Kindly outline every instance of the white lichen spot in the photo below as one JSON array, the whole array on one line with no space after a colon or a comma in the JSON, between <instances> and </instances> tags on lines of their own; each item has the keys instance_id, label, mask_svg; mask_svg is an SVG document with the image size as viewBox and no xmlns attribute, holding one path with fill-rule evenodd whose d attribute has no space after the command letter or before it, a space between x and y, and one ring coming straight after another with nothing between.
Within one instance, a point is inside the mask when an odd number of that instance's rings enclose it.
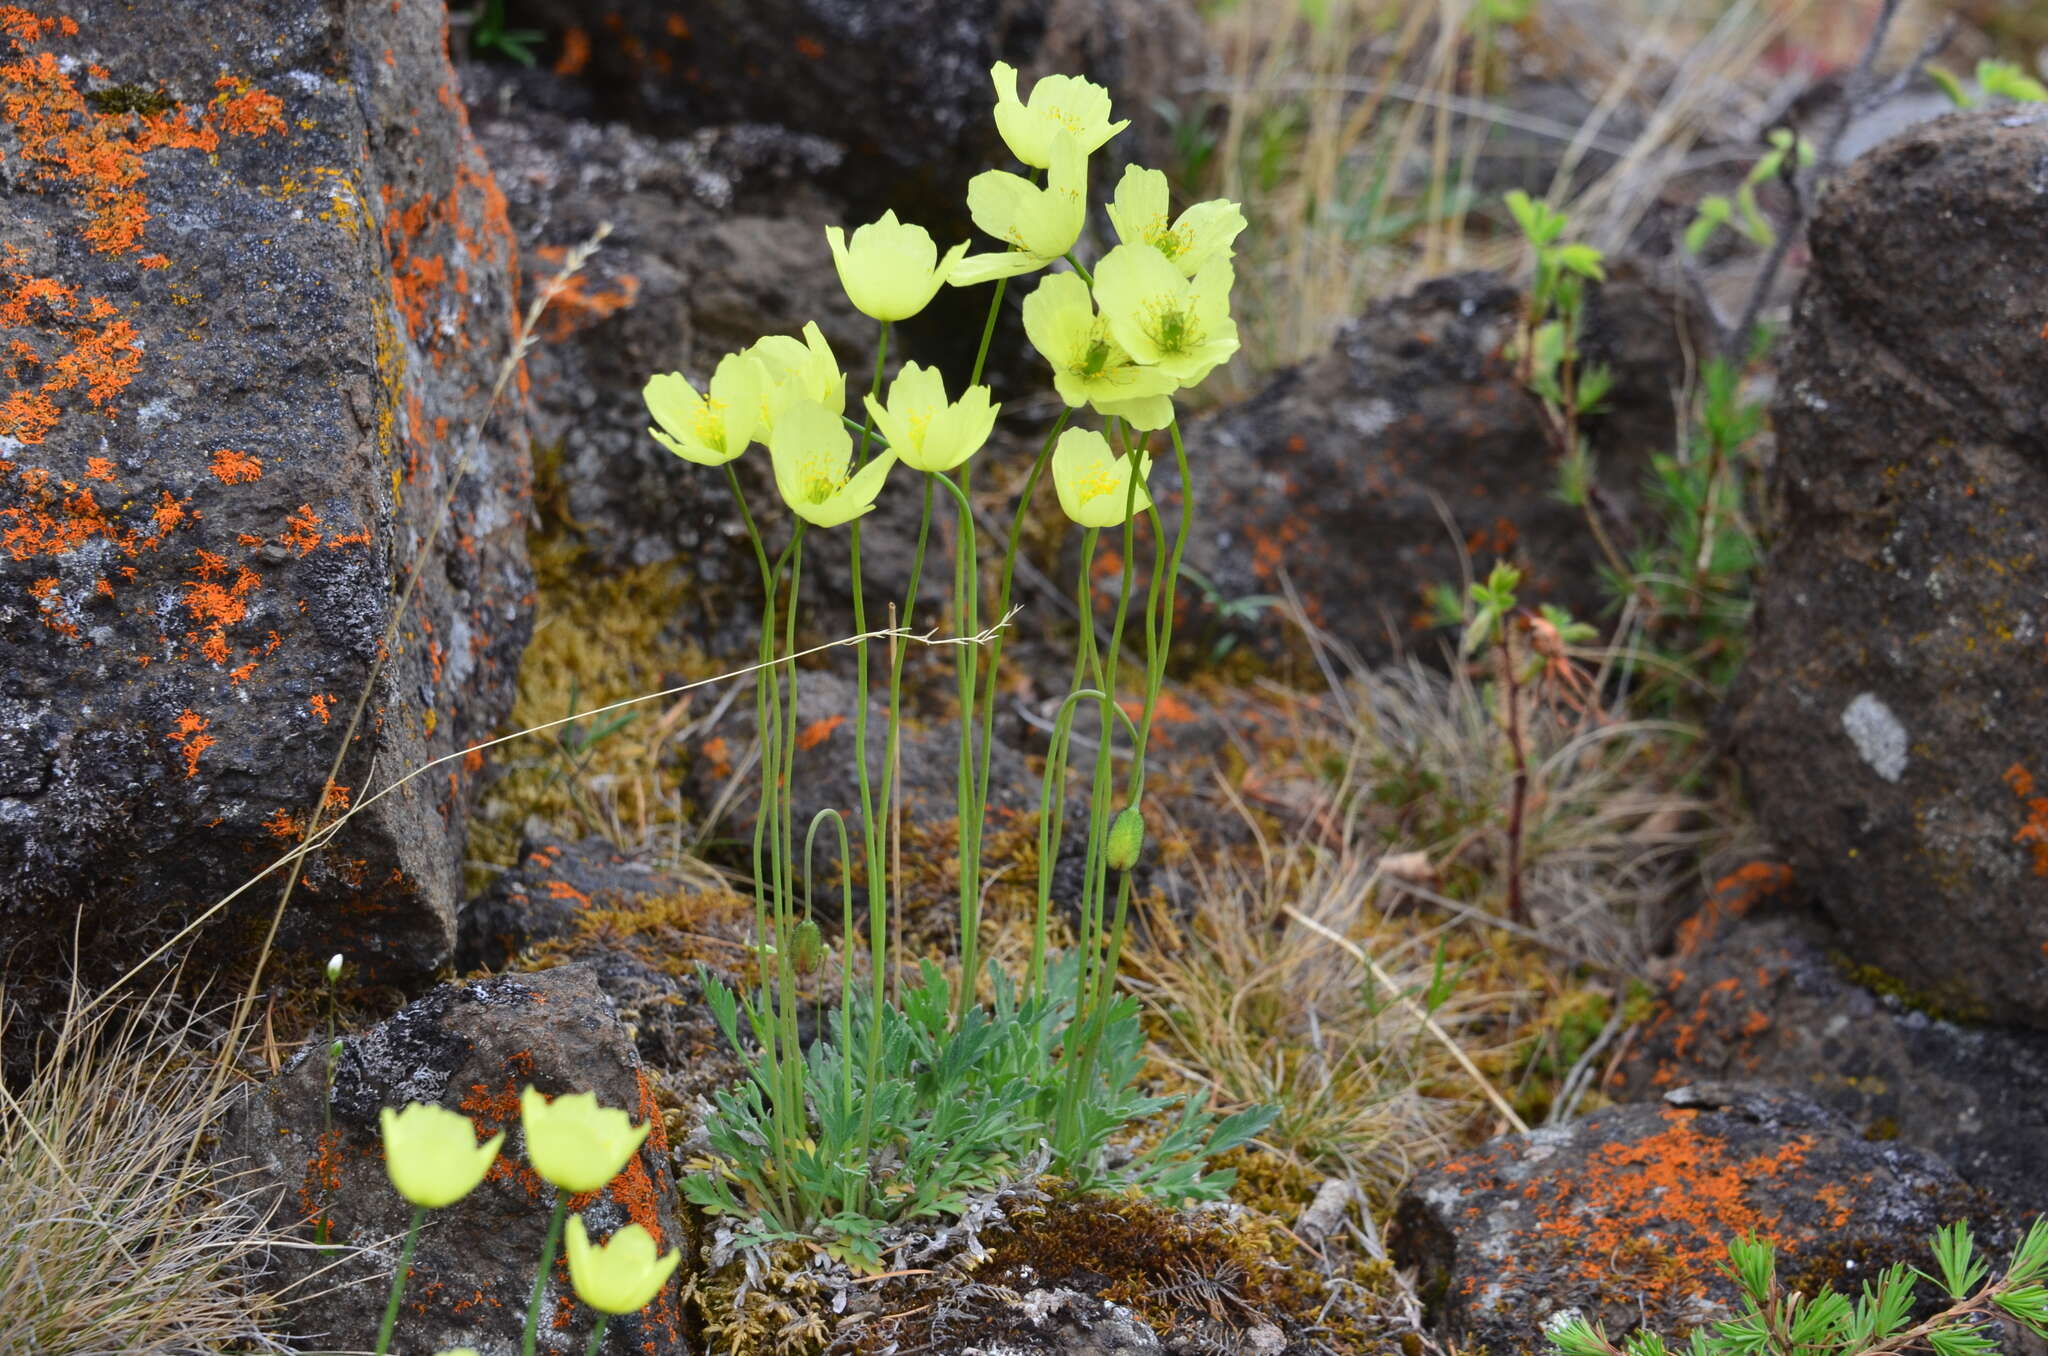
<instances>
[{"instance_id":1,"label":"white lichen spot","mask_svg":"<svg viewBox=\"0 0 2048 1356\"><path fill-rule=\"evenodd\" d=\"M143 429L161 422L178 422L182 418L169 397L159 397L140 406L136 412L137 423Z\"/></svg>"},{"instance_id":2,"label":"white lichen spot","mask_svg":"<svg viewBox=\"0 0 2048 1356\"><path fill-rule=\"evenodd\" d=\"M1392 403L1382 398L1373 398L1356 407L1346 409L1342 416L1351 429L1364 439L1375 439L1397 420L1398 412Z\"/></svg>"},{"instance_id":3,"label":"white lichen spot","mask_svg":"<svg viewBox=\"0 0 2048 1356\"><path fill-rule=\"evenodd\" d=\"M1554 1335L1569 1326L1582 1320L1583 1316L1579 1308L1569 1307L1557 1311L1541 1320L1541 1328L1547 1334Z\"/></svg>"},{"instance_id":4,"label":"white lichen spot","mask_svg":"<svg viewBox=\"0 0 2048 1356\"><path fill-rule=\"evenodd\" d=\"M1856 696L1842 712L1841 723L1861 757L1879 776L1892 783L1900 781L1908 761L1908 738L1905 729L1890 709L1872 693L1866 692Z\"/></svg>"}]
</instances>

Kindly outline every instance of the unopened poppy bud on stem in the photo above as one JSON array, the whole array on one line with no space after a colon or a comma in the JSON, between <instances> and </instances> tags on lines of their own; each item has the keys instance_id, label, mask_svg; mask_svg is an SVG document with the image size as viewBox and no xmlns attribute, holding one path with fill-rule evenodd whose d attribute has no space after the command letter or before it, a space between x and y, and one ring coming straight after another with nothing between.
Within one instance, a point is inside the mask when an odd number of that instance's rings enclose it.
<instances>
[{"instance_id":1,"label":"unopened poppy bud on stem","mask_svg":"<svg viewBox=\"0 0 2048 1356\"><path fill-rule=\"evenodd\" d=\"M1129 871L1135 866L1143 847L1145 833L1142 815L1136 806L1128 806L1115 817L1109 832L1106 854L1107 865L1114 870Z\"/></svg>"}]
</instances>

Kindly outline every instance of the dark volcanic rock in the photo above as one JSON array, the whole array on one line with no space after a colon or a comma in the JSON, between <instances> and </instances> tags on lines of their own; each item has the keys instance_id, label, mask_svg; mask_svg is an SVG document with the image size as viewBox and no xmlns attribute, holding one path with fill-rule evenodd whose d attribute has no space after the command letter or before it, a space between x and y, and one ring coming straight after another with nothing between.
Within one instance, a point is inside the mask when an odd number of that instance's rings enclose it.
<instances>
[{"instance_id":1,"label":"dark volcanic rock","mask_svg":"<svg viewBox=\"0 0 2048 1356\"><path fill-rule=\"evenodd\" d=\"M966 178L1003 154L992 122L991 64L1006 59L1028 80L1048 72L1088 75L1108 87L1133 125L1109 153L1162 161L1160 100L1174 97L1176 82L1201 74L1210 61L1193 7L1177 0L922 0L881 6L834 0L714 0L680 9L664 0L623 0L593 24L590 7L571 0L515 0L511 12L560 36L560 69L587 76L603 111L664 135L735 122L769 122L843 143L853 155L834 182L869 216L888 205L921 220L927 203L959 215Z\"/></svg>"},{"instance_id":2,"label":"dark volcanic rock","mask_svg":"<svg viewBox=\"0 0 2048 1356\"><path fill-rule=\"evenodd\" d=\"M719 358L772 333L796 333L815 320L846 371L871 367L876 326L845 300L825 241L824 226L843 221L843 209L810 182L843 155L833 144L763 126L721 128L669 141L542 111L524 101L524 92L547 77L507 77L473 66L477 133L498 172L522 250L542 270L608 221L612 233L542 326L541 342L528 361L533 430L558 514L590 567L617 568L677 559L701 587L705 615L690 619L695 630L749 632L759 608L759 577L723 474L683 462L651 439L641 387L656 372L681 370L702 388ZM783 519L763 448L737 462L752 508L771 533Z\"/></svg>"},{"instance_id":3,"label":"dark volcanic rock","mask_svg":"<svg viewBox=\"0 0 2048 1356\"><path fill-rule=\"evenodd\" d=\"M599 1102L657 1122L641 1151L608 1188L570 1201L597 1240L632 1221L650 1230L662 1248L684 1245L665 1135L648 1077L590 969L573 967L440 987L367 1033L346 1039L334 1076L331 1130L323 1130L324 1059L317 1041L284 1074L252 1092L225 1132L218 1160L242 1188L268 1191L284 1217L325 1215L332 1241L360 1249L308 1284L304 1278L330 1262L317 1248L279 1251L269 1281L316 1293L293 1310L294 1332L328 1347L367 1350L375 1334L411 1208L390 1185L382 1158L379 1108L419 1100L470 1115L484 1133L509 1132L484 1183L461 1202L431 1214L418 1246L397 1333L401 1351L436 1351L463 1344L485 1350L515 1350L555 1193L526 1163L520 1126L519 1093L529 1083L548 1095L593 1090ZM674 1284L648 1309L610 1324L603 1349L611 1353L684 1353L680 1308ZM572 1301L565 1264L559 1258L544 1302L541 1350L579 1353L588 1339L590 1310Z\"/></svg>"},{"instance_id":4,"label":"dark volcanic rock","mask_svg":"<svg viewBox=\"0 0 2048 1356\"><path fill-rule=\"evenodd\" d=\"M1898 995L1877 994L1852 982L1837 938L1816 921L1786 915L1736 924L1676 958L1664 1001L1615 1074L1616 1095L1643 1097L1692 1081L1732 1079L1783 1086L1827 1106L1861 1136L1941 1153L1964 1179L2021 1216L2048 1212L2048 1036L2024 1029L1961 1025L1909 1007Z\"/></svg>"},{"instance_id":5,"label":"dark volcanic rock","mask_svg":"<svg viewBox=\"0 0 2048 1356\"><path fill-rule=\"evenodd\" d=\"M1924 1241L1936 1227L1962 1216L1981 1222L1980 1238L2002 1238L1998 1224L1944 1161L1918 1150L1863 1141L1811 1102L1781 1094L1704 1084L1668 1092L1665 1103L1616 1106L1570 1124L1504 1137L1422 1173L1403 1193L1390 1239L1397 1261L1419 1269L1418 1284L1439 1334L1465 1350L1505 1355L1546 1351L1543 1320L1573 1308L1618 1336L1640 1324L1665 1334L1725 1316L1736 1292L1718 1270L1727 1240L1750 1231L1774 1240L1789 1287L1810 1294L1822 1283L1849 1288L1891 1262L1924 1259Z\"/></svg>"},{"instance_id":6,"label":"dark volcanic rock","mask_svg":"<svg viewBox=\"0 0 2048 1356\"><path fill-rule=\"evenodd\" d=\"M1283 572L1300 591L1310 617L1371 659L1385 656L1427 621L1426 588L1461 582L1461 548L1481 575L1496 557L1512 558L1525 567L1527 598L1562 603L1581 616L1596 616L1606 600L1598 581L1598 549L1580 512L1555 499L1556 465L1540 412L1503 353L1519 316L1519 294L1497 275L1473 273L1435 280L1406 295L1376 304L1344 329L1327 354L1281 372L1253 399L1190 425L1185 438L1197 481L1197 519L1188 559L1214 586L1206 624L1244 630L1214 604L1282 593ZM1619 321L1606 332L1596 325L1586 345L1618 368L1617 400L1628 412L1627 431L1601 466L1609 502L1625 510L1648 454L1668 441L1671 424L1666 386L1680 359L1674 330L1641 324L1646 306L1623 295L1643 289L1617 284L1602 304ZM1656 402L1663 401L1661 441L1645 441L1642 428L1657 428ZM1268 612L1264 640L1272 642L1279 625Z\"/></svg>"},{"instance_id":7,"label":"dark volcanic rock","mask_svg":"<svg viewBox=\"0 0 2048 1356\"><path fill-rule=\"evenodd\" d=\"M507 967L524 950L537 943L570 937L580 916L598 912L632 911L698 893L700 889L614 847L603 839L594 838L578 843L526 843L517 864L461 908L455 963L459 969L498 969Z\"/></svg>"},{"instance_id":8,"label":"dark volcanic rock","mask_svg":"<svg viewBox=\"0 0 2048 1356\"><path fill-rule=\"evenodd\" d=\"M89 905L86 949L113 961L191 918L298 840L397 609L397 583L418 563L423 573L338 781L350 797L489 734L508 710L530 593L521 527L527 471L518 411L489 403L513 323L515 250L500 198L454 96L439 7L425 0L204 4L96 8L75 23L46 6L11 11L0 41L0 485L0 947L70 936L72 909ZM474 767L452 764L365 812L310 867L286 938L399 976L425 973L448 957ZM421 552L452 486L452 516L424 560Z\"/></svg>"},{"instance_id":9,"label":"dark volcanic rock","mask_svg":"<svg viewBox=\"0 0 2048 1356\"><path fill-rule=\"evenodd\" d=\"M2043 363L2041 279L2048 274L2048 111L2028 107L1949 117L1894 140L1860 160L1829 193L1812 231L1814 266L1802 292L1777 389L1776 537L1760 588L1752 660L1734 698L1733 739L1762 823L1847 938L1848 951L1954 1012L2048 1026L2048 481L2048 363Z\"/></svg>"}]
</instances>

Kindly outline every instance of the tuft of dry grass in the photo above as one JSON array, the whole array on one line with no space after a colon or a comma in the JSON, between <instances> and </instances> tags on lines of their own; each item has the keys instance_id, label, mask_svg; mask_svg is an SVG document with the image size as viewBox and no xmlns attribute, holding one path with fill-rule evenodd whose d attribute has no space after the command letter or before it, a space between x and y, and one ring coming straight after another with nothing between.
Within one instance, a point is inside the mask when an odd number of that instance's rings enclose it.
<instances>
[{"instance_id":1,"label":"tuft of dry grass","mask_svg":"<svg viewBox=\"0 0 2048 1356\"><path fill-rule=\"evenodd\" d=\"M1179 114L1183 186L1192 197L1226 196L1243 204L1253 227L1240 242L1237 303L1245 356L1233 373L1236 381L1313 355L1367 302L1451 269L1516 267L1521 247L1495 205L1506 173L1572 216L1583 239L1617 252L1686 175L1754 160L1762 132L1827 61L1852 59L1867 16L1816 0L1617 0L1597 6L1540 0L1512 19L1512 5L1465 0L1326 0L1316 3L1212 4L1207 28L1221 57L1218 75L1186 84Z\"/></svg>"},{"instance_id":2,"label":"tuft of dry grass","mask_svg":"<svg viewBox=\"0 0 2048 1356\"><path fill-rule=\"evenodd\" d=\"M159 994L148 1001L104 1008L68 1018L21 1082L0 1089L0 1350L52 1356L184 1356L188 1353L288 1351L270 1334L286 1301L246 1283L271 1248L294 1245L237 1190L236 1181L187 1151L224 1113L230 1095L211 1086L209 1056L220 1035L190 1013L173 1009Z\"/></svg>"},{"instance_id":3,"label":"tuft of dry grass","mask_svg":"<svg viewBox=\"0 0 2048 1356\"><path fill-rule=\"evenodd\" d=\"M1350 675L1316 698L1265 685L1261 718L1240 721L1236 765L1216 777L1214 795L1247 825L1256 851L1192 867L1193 888L1175 916L1159 909L1128 954L1129 976L1152 1010L1159 1057L1186 1082L1213 1087L1224 1102L1273 1104L1280 1113L1261 1141L1310 1172L1343 1174L1384 1202L1420 1161L1581 1101L1594 1084L1586 1067L1612 1046L1659 929L1700 880L1701 864L1741 835L1733 807L1691 787L1705 755L1700 731L1604 709L1528 711L1532 783L1523 853L1534 929L1517 928L1501 917L1510 768L1492 687L1412 661Z\"/></svg>"}]
</instances>

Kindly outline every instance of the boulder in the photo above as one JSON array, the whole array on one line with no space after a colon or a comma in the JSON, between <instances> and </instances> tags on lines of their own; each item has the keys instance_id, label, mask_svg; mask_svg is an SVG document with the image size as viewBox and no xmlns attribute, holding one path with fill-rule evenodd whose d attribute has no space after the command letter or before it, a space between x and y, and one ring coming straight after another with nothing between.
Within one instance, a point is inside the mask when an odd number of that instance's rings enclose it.
<instances>
[{"instance_id":1,"label":"boulder","mask_svg":"<svg viewBox=\"0 0 2048 1356\"><path fill-rule=\"evenodd\" d=\"M1813 268L1801 292L1777 387L1773 543L1759 587L1753 652L1731 701L1734 746L1763 827L1842 932L1848 953L1944 1008L2002 1022L2048 1026L2048 547L2048 365L2042 359L2040 278L2048 271L2048 110L2031 107L1955 115L1895 138L1853 165L1828 193L1812 229Z\"/></svg>"},{"instance_id":2,"label":"boulder","mask_svg":"<svg viewBox=\"0 0 2048 1356\"><path fill-rule=\"evenodd\" d=\"M1556 499L1557 466L1541 412L1503 352L1518 325L1520 294L1497 274L1468 273L1431 281L1412 292L1376 303L1342 330L1327 353L1278 373L1250 400L1189 424L1184 438L1197 480L1197 518L1187 557L1207 586L1182 587L1203 630L1273 643L1283 633L1274 613L1252 601L1283 596L1283 576L1298 589L1309 618L1369 659L1387 658L1431 624L1424 592L1435 585L1461 586L1461 554L1481 576L1496 558L1510 558L1525 568L1527 600L1560 602L1581 616L1596 617L1608 600L1599 582L1600 555L1582 513ZM1597 298L1587 348L1617 368L1618 428L1600 470L1609 510L1628 517L1648 454L1670 439L1669 375L1681 365L1675 328L1646 321L1656 310L1642 286L1619 283ZM1174 498L1176 479L1165 465L1157 474L1163 494Z\"/></svg>"},{"instance_id":3,"label":"boulder","mask_svg":"<svg viewBox=\"0 0 2048 1356\"><path fill-rule=\"evenodd\" d=\"M991 64L1004 59L1021 70L1023 83L1047 73L1083 74L1108 86L1134 125L1109 152L1161 164L1171 143L1159 105L1179 95L1179 84L1213 66L1197 13L1183 0L917 0L885 6L846 5L835 0L715 0L681 9L663 0L626 0L606 6L601 20L574 0L513 0L511 15L556 37L556 70L587 79L602 112L668 137L709 125L762 121L840 142L852 155L832 180L866 217L892 205L910 219L924 219L928 208L965 220L961 197L967 179L1003 154L992 120Z\"/></svg>"},{"instance_id":4,"label":"boulder","mask_svg":"<svg viewBox=\"0 0 2048 1356\"><path fill-rule=\"evenodd\" d=\"M1469 1351L1504 1355L1547 1351L1541 1324L1571 1309L1619 1334L1641 1325L1667 1336L1731 1314L1737 1291L1718 1270L1729 1240L1750 1232L1774 1241L1788 1285L1811 1295L1822 1284L1850 1290L1881 1267L1901 1260L1925 1265L1925 1241L1935 1228L1957 1218L1972 1217L1988 1247L2002 1245L1999 1223L1944 1161L1920 1150L1862 1140L1812 1102L1778 1093L1703 1084L1669 1091L1662 1102L1615 1106L1572 1123L1501 1137L1423 1172L1402 1192L1389 1241L1398 1263L1418 1268L1418 1284L1439 1337Z\"/></svg>"},{"instance_id":5,"label":"boulder","mask_svg":"<svg viewBox=\"0 0 2048 1356\"><path fill-rule=\"evenodd\" d=\"M550 1096L591 1090L599 1102L657 1122L643 1147L611 1185L569 1201L598 1241L630 1222L648 1228L662 1249L689 1246L681 1226L666 1134L648 1075L589 967L569 967L439 987L368 1032L346 1038L334 1071L330 1116L322 1117L327 1066L321 1041L310 1042L287 1071L251 1092L226 1126L217 1160L243 1190L256 1189L284 1216L326 1221L334 1256L310 1246L277 1252L265 1283L307 1295L292 1309L294 1336L332 1349L367 1350L374 1340L412 1207L391 1187L383 1162L378 1110L419 1100L471 1116L483 1133L508 1132L499 1156L478 1188L453 1206L431 1213L421 1234L397 1330L398 1350L428 1352L459 1346L516 1351L556 1189L535 1175L524 1156L518 1102L529 1083ZM612 1321L602 1349L608 1353L682 1353L692 1350L683 1337L678 1278L645 1311ZM555 1353L584 1351L592 1312L576 1301L559 1256L544 1299L539 1349Z\"/></svg>"},{"instance_id":6,"label":"boulder","mask_svg":"<svg viewBox=\"0 0 2048 1356\"><path fill-rule=\"evenodd\" d=\"M2048 1040L2048 1034L2025 1029L1967 1024L1913 1005L1909 995L1863 987L1832 930L1809 916L1783 914L1732 923L1673 958L1663 999L1611 1078L1608 1091L1622 1098L1648 1097L1694 1081L1735 1080L1781 1086L1824 1105L1861 1137L1941 1154L1961 1178L2022 1217L2048 1209Z\"/></svg>"},{"instance_id":7,"label":"boulder","mask_svg":"<svg viewBox=\"0 0 2048 1356\"><path fill-rule=\"evenodd\" d=\"M85 909L84 949L114 964L185 923L301 839L374 665L384 661L329 801L330 810L490 734L508 710L531 597L522 530L528 474L516 389L493 401L514 325L516 252L503 204L455 94L440 5L421 0L340 0L327 6L226 4L7 10L0 46L0 710L0 945L22 966L71 940L73 911ZM369 808L309 864L285 938L318 955L342 949L377 976L418 977L448 958L466 820L481 759L452 762ZM267 913L276 885L249 897Z\"/></svg>"}]
</instances>

